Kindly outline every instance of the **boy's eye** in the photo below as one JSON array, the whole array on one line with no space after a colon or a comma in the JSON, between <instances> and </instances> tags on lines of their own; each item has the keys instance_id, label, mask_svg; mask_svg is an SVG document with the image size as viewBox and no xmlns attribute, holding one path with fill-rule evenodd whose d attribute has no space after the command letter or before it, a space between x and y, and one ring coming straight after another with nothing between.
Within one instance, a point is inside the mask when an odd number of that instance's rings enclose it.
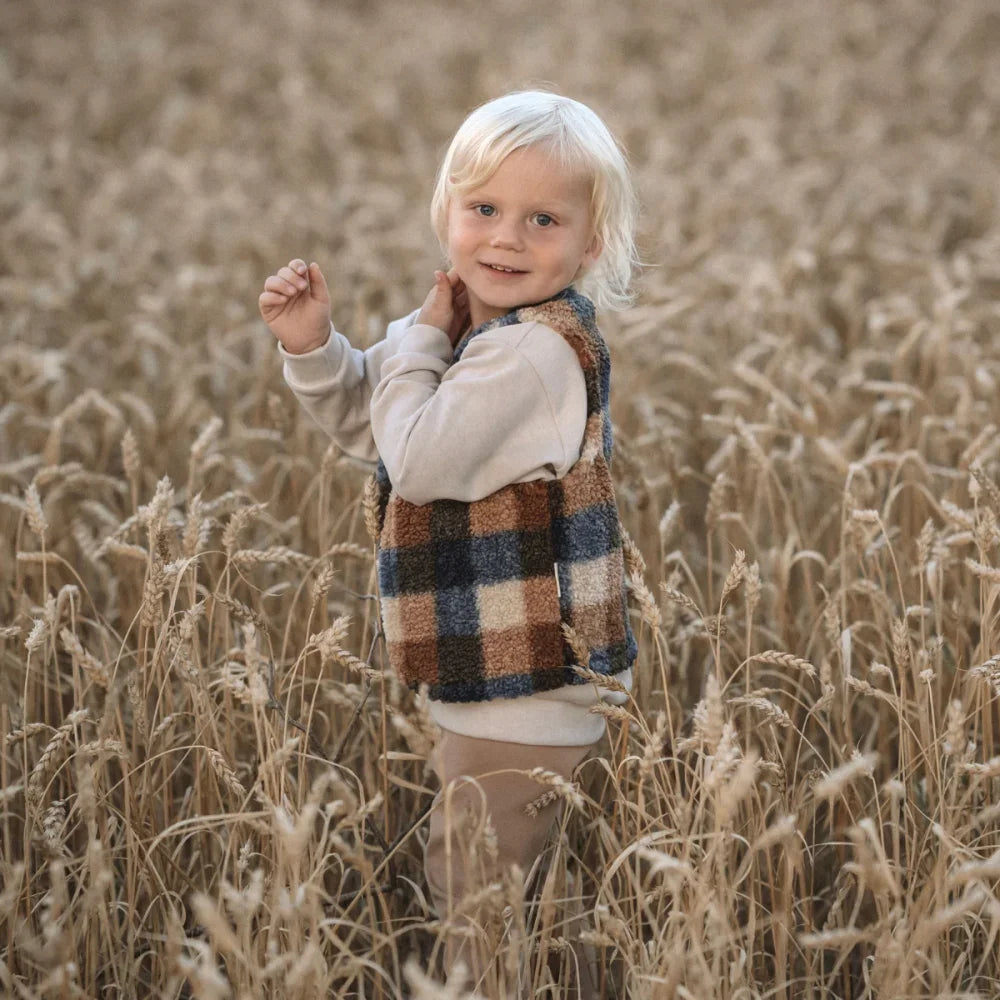
<instances>
[{"instance_id":1,"label":"boy's eye","mask_svg":"<svg viewBox=\"0 0 1000 1000\"><path fill-rule=\"evenodd\" d=\"M536 224L542 227L547 227L554 223L554 219L546 213L536 213L535 218Z\"/></svg>"},{"instance_id":2,"label":"boy's eye","mask_svg":"<svg viewBox=\"0 0 1000 1000\"><path fill-rule=\"evenodd\" d=\"M493 206L486 204L474 206L477 213L483 216L489 217L495 214L495 209Z\"/></svg>"}]
</instances>

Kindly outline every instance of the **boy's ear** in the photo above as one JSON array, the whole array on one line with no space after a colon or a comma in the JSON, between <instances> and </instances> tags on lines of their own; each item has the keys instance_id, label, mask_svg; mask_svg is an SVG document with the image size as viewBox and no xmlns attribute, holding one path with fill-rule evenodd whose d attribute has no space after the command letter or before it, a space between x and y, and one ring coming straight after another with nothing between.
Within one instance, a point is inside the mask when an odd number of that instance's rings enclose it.
<instances>
[{"instance_id":1,"label":"boy's ear","mask_svg":"<svg viewBox=\"0 0 1000 1000\"><path fill-rule=\"evenodd\" d=\"M600 234L595 231L590 242L584 252L584 265L588 268L599 258L604 248L604 243Z\"/></svg>"}]
</instances>

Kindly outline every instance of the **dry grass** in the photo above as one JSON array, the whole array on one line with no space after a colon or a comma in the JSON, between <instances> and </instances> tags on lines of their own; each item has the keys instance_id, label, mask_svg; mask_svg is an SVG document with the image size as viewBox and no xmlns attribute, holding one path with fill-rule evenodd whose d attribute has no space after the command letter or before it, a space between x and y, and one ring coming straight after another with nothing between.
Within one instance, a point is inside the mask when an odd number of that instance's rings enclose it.
<instances>
[{"instance_id":1,"label":"dry grass","mask_svg":"<svg viewBox=\"0 0 1000 1000\"><path fill-rule=\"evenodd\" d=\"M451 4L107 2L25 1L5 9L0 35L0 318L0 992L13 997L371 997L467 995L440 983L441 928L430 916L420 875L422 817L435 789L426 760L434 736L420 703L384 674L362 490L366 474L326 443L283 388L273 341L255 313L261 279L294 253L319 261L333 280L336 320L361 345L421 299L437 257L424 211L441 147L469 107L514 85L548 80L601 110L629 146L644 197L648 269L636 309L604 324L614 357L615 466L622 516L632 538L633 612L641 649L633 702L609 712L606 754L586 761L576 787L539 787L571 802L536 906L527 908L505 884L488 889L500 959L486 996L521 978L538 998L563 996L548 965L570 960L562 927L582 912L607 997L994 997L1000 992L1000 715L1000 224L1000 17L988 0L794 3Z\"/></svg>"}]
</instances>

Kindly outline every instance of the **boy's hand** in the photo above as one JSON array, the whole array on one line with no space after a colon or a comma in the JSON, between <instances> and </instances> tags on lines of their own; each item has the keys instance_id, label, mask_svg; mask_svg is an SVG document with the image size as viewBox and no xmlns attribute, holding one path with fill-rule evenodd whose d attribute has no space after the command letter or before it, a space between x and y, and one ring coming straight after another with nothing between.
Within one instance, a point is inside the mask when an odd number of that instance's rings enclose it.
<instances>
[{"instance_id":1,"label":"boy's hand","mask_svg":"<svg viewBox=\"0 0 1000 1000\"><path fill-rule=\"evenodd\" d=\"M261 316L288 353L302 354L321 346L328 340L330 328L330 296L324 276L315 262L308 266L300 259L295 259L267 278L264 284L265 291L259 296L258 302Z\"/></svg>"},{"instance_id":2,"label":"boy's hand","mask_svg":"<svg viewBox=\"0 0 1000 1000\"><path fill-rule=\"evenodd\" d=\"M465 286L453 268L448 272L435 271L435 282L422 307L416 322L433 326L445 332L454 348L468 327L469 319L468 297Z\"/></svg>"}]
</instances>

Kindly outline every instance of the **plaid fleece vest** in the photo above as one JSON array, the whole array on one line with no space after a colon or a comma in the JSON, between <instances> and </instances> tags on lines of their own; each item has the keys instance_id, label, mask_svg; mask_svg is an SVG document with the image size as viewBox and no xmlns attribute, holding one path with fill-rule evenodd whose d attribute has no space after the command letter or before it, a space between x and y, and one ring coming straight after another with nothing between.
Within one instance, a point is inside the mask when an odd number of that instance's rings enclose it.
<instances>
[{"instance_id":1,"label":"plaid fleece vest","mask_svg":"<svg viewBox=\"0 0 1000 1000\"><path fill-rule=\"evenodd\" d=\"M514 483L472 503L446 498L415 506L396 494L380 459L375 474L379 536L377 558L382 620L391 668L413 690L428 682L430 698L450 702L474 702L525 695L583 682L568 666L576 660L559 624L567 621L589 646L591 670L612 675L632 666L638 649L627 615L621 527L609 466L613 442L609 411L610 356L596 325L592 303L570 287L543 303L514 310L467 333L454 349L456 362L473 337L502 326L538 321L558 332L575 350L584 373L587 397L587 420L580 458L562 479Z\"/></svg>"}]
</instances>

